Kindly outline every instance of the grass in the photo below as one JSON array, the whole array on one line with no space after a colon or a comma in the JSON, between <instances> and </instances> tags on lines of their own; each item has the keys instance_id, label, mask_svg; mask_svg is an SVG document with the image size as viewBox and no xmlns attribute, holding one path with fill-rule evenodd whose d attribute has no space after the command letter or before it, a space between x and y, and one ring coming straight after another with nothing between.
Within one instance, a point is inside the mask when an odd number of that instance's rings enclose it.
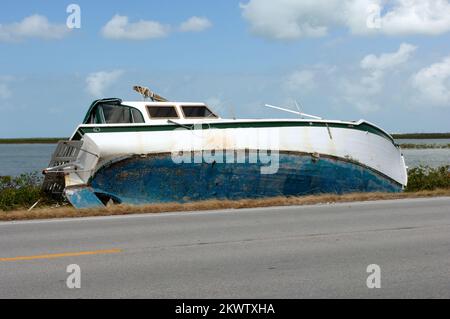
<instances>
[{"instance_id":1,"label":"grass","mask_svg":"<svg viewBox=\"0 0 450 319\"><path fill-rule=\"evenodd\" d=\"M69 138L0 138L0 144L55 144L60 140L66 140Z\"/></svg>"},{"instance_id":2,"label":"grass","mask_svg":"<svg viewBox=\"0 0 450 319\"><path fill-rule=\"evenodd\" d=\"M0 221L35 219L64 218L150 213L223 209L233 209L257 207L303 205L312 204L393 199L445 196L450 196L450 166L435 168L421 166L409 170L409 179L408 186L403 193L357 193L340 195L334 194L329 194L293 197L277 197L258 199L226 200L210 200L187 203L178 203L156 204L136 206L128 205L115 205L101 209L93 209L77 210L66 204L62 206L41 192L40 187L42 179L35 174L26 174L15 178L7 177L0 177ZM27 210L38 200L42 200L37 208L31 211Z\"/></svg>"}]
</instances>

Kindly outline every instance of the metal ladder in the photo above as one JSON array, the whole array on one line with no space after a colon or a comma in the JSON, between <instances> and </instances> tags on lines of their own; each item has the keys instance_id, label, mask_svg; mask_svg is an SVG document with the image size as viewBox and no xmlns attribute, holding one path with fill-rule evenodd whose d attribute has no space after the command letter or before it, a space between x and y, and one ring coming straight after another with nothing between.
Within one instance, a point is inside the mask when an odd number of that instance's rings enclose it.
<instances>
[{"instance_id":1,"label":"metal ladder","mask_svg":"<svg viewBox=\"0 0 450 319\"><path fill-rule=\"evenodd\" d=\"M70 164L75 162L82 147L83 141L59 141L50 161L48 168L43 171L43 173L45 176L44 181L42 187L42 191L54 197L61 197L63 193L65 186L65 175L64 168L70 166Z\"/></svg>"}]
</instances>

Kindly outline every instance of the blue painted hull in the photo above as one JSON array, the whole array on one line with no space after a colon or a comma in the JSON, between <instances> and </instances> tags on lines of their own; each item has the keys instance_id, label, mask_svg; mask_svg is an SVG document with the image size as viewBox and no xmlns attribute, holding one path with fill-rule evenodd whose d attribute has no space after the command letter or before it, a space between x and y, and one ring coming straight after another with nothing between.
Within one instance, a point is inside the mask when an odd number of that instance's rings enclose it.
<instances>
[{"instance_id":1,"label":"blue painted hull","mask_svg":"<svg viewBox=\"0 0 450 319\"><path fill-rule=\"evenodd\" d=\"M99 169L91 180L90 185L97 194L102 193L112 197L116 202L134 204L173 202L182 202L211 199L231 199L256 198L278 196L295 196L326 193L334 193L339 194L355 192L398 192L402 190L401 185L369 168L348 160L323 156L316 158L304 153L280 153L279 158L279 168L276 174L263 175L260 171L261 166L267 166L260 163L251 163L247 160L243 163L187 163L177 164L173 162L170 154L150 155L146 157L134 156L105 166Z\"/></svg>"}]
</instances>

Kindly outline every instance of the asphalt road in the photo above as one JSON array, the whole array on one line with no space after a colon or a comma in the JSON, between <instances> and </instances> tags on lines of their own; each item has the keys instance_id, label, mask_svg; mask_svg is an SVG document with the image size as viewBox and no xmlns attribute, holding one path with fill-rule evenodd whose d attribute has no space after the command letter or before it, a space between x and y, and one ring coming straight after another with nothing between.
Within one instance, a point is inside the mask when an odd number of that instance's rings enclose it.
<instances>
[{"instance_id":1,"label":"asphalt road","mask_svg":"<svg viewBox=\"0 0 450 319\"><path fill-rule=\"evenodd\" d=\"M266 208L187 213L178 213L24 222L0 223L0 298L234 298L394 298L450 298L450 198L436 198L275 208ZM366 284L368 264L378 264L381 270L381 288L368 289ZM65 282L70 274L65 271L69 264L78 264L81 270L81 288L69 289Z\"/></svg>"}]
</instances>

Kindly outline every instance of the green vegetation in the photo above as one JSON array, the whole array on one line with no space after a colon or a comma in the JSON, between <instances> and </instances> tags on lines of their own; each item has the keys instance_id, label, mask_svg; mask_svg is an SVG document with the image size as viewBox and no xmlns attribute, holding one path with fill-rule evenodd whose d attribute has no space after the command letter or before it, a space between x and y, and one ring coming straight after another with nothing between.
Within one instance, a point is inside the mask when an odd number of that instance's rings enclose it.
<instances>
[{"instance_id":1,"label":"green vegetation","mask_svg":"<svg viewBox=\"0 0 450 319\"><path fill-rule=\"evenodd\" d=\"M446 149L450 148L450 144L414 144L406 143L404 144L399 144L402 149Z\"/></svg>"},{"instance_id":2,"label":"green vegetation","mask_svg":"<svg viewBox=\"0 0 450 319\"><path fill-rule=\"evenodd\" d=\"M69 138L0 138L0 144L55 144L60 140L66 140Z\"/></svg>"},{"instance_id":3,"label":"green vegetation","mask_svg":"<svg viewBox=\"0 0 450 319\"><path fill-rule=\"evenodd\" d=\"M403 134L392 134L393 139L445 139L450 138L450 133L405 133Z\"/></svg>"},{"instance_id":4,"label":"green vegetation","mask_svg":"<svg viewBox=\"0 0 450 319\"><path fill-rule=\"evenodd\" d=\"M445 189L450 189L450 165L440 167L436 168L432 168L427 166L421 166L413 168L408 171L408 184L406 190L408 192L414 192L426 190Z\"/></svg>"},{"instance_id":5,"label":"green vegetation","mask_svg":"<svg viewBox=\"0 0 450 319\"><path fill-rule=\"evenodd\" d=\"M22 208L30 208L36 201L41 200L41 204L48 205L53 201L49 198L41 191L42 179L37 173L31 173L29 174L23 174L17 177L5 176L0 176L0 210L7 211Z\"/></svg>"}]
</instances>

